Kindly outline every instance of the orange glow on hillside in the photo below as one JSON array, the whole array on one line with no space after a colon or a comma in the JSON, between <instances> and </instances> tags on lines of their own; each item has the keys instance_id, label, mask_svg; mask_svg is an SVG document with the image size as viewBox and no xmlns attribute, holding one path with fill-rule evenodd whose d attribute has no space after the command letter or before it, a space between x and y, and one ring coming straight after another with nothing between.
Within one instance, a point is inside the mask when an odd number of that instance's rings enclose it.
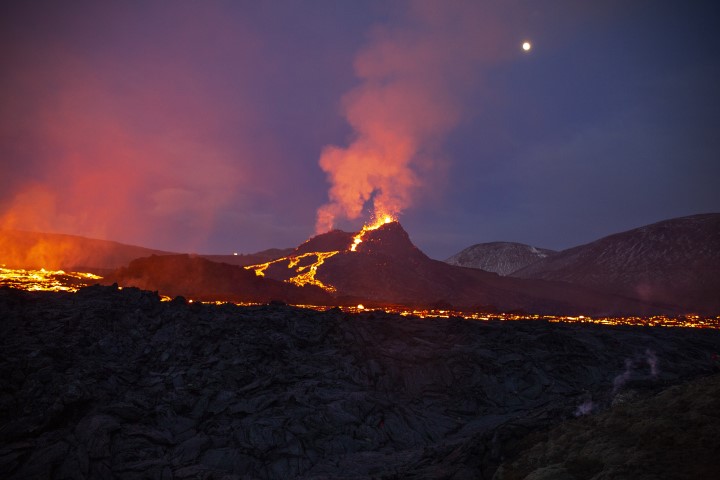
<instances>
[{"instance_id":1,"label":"orange glow on hillside","mask_svg":"<svg viewBox=\"0 0 720 480\"><path fill-rule=\"evenodd\" d=\"M336 255L340 251L331 251L329 252L311 252L299 255L294 255L255 265L245 266L244 268L248 270L253 270L257 276L265 276L265 271L272 265L287 262L287 269L295 269L296 274L285 281L292 283L298 286L314 285L332 293L337 290L331 285L326 285L315 277L318 267L323 264L326 259ZM314 256L316 261L304 265L300 265L302 260L310 259Z\"/></svg>"},{"instance_id":2,"label":"orange glow on hillside","mask_svg":"<svg viewBox=\"0 0 720 480\"><path fill-rule=\"evenodd\" d=\"M308 284L317 286L329 292L335 292L336 290L333 286L327 285L315 278L318 267L324 263L325 259L329 258L340 252L337 251L333 251L329 252L315 252L308 255L317 255L317 260L313 263L306 266L301 266L297 268L298 275L289 279L289 282L299 286L309 285ZM288 264L288 268L292 268L299 264L300 257L296 257L294 261L292 261Z\"/></svg>"},{"instance_id":3,"label":"orange glow on hillside","mask_svg":"<svg viewBox=\"0 0 720 480\"><path fill-rule=\"evenodd\" d=\"M244 268L248 270L253 270L257 276L265 276L267 270L271 265L278 264L287 264L287 269L294 269L296 275L286 279L284 281L300 286L309 285L314 285L321 288L330 293L336 293L336 287L326 284L315 277L319 267L329 258L341 252L336 250L325 252L311 252L298 255L291 255L260 264L245 266ZM377 215L374 222L367 224L354 236L352 245L348 246L348 251L355 252L357 247L363 240L364 235L368 232L375 230L386 224L396 221L390 214ZM307 264L314 256L315 260Z\"/></svg>"},{"instance_id":4,"label":"orange glow on hillside","mask_svg":"<svg viewBox=\"0 0 720 480\"><path fill-rule=\"evenodd\" d=\"M0 286L5 286L30 291L60 291L75 292L81 287L93 284L95 280L103 278L92 273L72 272L66 272L62 270L30 269L13 269L0 266Z\"/></svg>"}]
</instances>

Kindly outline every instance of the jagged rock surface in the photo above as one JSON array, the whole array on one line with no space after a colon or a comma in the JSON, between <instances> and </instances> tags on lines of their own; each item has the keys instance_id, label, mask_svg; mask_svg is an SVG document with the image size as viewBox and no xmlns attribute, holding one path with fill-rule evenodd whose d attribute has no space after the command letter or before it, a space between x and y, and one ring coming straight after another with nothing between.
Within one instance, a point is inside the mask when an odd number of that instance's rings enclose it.
<instances>
[{"instance_id":1,"label":"jagged rock surface","mask_svg":"<svg viewBox=\"0 0 720 480\"><path fill-rule=\"evenodd\" d=\"M533 445L499 467L493 480L552 479L572 480L589 478L653 480L658 479L716 479L720 466L720 447L717 441L717 433L720 429L720 373L685 384L673 386L657 394L643 395L631 390L633 400L615 403L609 411L568 421L549 431L528 436L522 443Z\"/></svg>"},{"instance_id":2,"label":"jagged rock surface","mask_svg":"<svg viewBox=\"0 0 720 480\"><path fill-rule=\"evenodd\" d=\"M534 247L529 245L511 242L491 242L473 245L446 259L445 262L452 265L480 269L505 276L545 258L552 256L557 252L552 250Z\"/></svg>"},{"instance_id":3,"label":"jagged rock surface","mask_svg":"<svg viewBox=\"0 0 720 480\"><path fill-rule=\"evenodd\" d=\"M571 416L590 397L601 411L629 387L649 391L714 371L712 354L720 350L720 331L588 326L531 322L481 322L458 319L418 319L380 313L345 314L336 309L324 313L278 305L248 307L187 304L181 299L161 303L155 294L136 289L95 286L74 294L32 293L0 288L0 376L0 470L3 478L158 478L491 478L501 461L525 435Z\"/></svg>"}]
</instances>

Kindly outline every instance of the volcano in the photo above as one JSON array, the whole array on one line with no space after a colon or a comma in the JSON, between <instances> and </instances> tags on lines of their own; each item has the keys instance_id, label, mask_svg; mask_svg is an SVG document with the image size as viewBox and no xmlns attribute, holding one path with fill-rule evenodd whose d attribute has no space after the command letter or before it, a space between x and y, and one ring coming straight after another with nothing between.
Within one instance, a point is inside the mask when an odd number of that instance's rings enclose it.
<instances>
[{"instance_id":1,"label":"volcano","mask_svg":"<svg viewBox=\"0 0 720 480\"><path fill-rule=\"evenodd\" d=\"M481 310L522 311L551 314L591 314L596 315L669 313L668 309L637 300L610 294L596 292L586 287L551 281L505 277L481 270L450 265L430 258L414 245L400 223L394 221L365 232L353 252L350 247L359 234L335 230L312 238L298 247L287 257L262 266L262 274L271 279L292 282L297 272L292 266L293 260L302 257L296 264L314 272L314 280L331 290L338 303L362 302L383 305L402 305L416 307L451 307L468 310ZM312 263L321 253L326 255L320 263Z\"/></svg>"},{"instance_id":2,"label":"volcano","mask_svg":"<svg viewBox=\"0 0 720 480\"><path fill-rule=\"evenodd\" d=\"M494 311L559 315L619 316L628 315L682 314L695 311L684 304L669 302L658 296L643 298L628 294L626 290L610 290L564 278L524 278L500 275L475 268L462 267L431 259L413 244L408 234L399 223L388 219L357 232L332 231L313 237L291 250L269 250L256 258L264 263L242 265L210 261L207 256L189 255L161 255L139 258L105 276L103 283L116 283L155 291L168 296L184 296L192 299L243 302L265 302L276 300L294 304L340 306L364 305L379 307L398 306L484 312ZM232 259L244 264L251 257ZM563 254L547 258L553 260Z\"/></svg>"}]
</instances>

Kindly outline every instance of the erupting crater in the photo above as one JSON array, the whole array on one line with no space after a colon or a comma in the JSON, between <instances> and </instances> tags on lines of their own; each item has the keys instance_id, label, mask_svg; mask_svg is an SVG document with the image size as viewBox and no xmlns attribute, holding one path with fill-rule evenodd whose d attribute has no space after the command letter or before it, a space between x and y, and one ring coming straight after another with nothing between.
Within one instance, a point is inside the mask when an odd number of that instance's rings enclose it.
<instances>
[{"instance_id":1,"label":"erupting crater","mask_svg":"<svg viewBox=\"0 0 720 480\"><path fill-rule=\"evenodd\" d=\"M384 225L389 224L396 221L392 216L388 215L380 215L374 223L365 225L358 234L353 237L353 242L350 247L350 251L356 252L359 244L362 243L363 239L367 232L371 231L376 230Z\"/></svg>"},{"instance_id":2,"label":"erupting crater","mask_svg":"<svg viewBox=\"0 0 720 480\"><path fill-rule=\"evenodd\" d=\"M311 285L317 286L330 293L336 293L337 289L332 285L317 278L318 269L324 264L326 260L340 253L355 252L369 232L377 230L386 225L397 222L391 215L381 215L375 222L364 225L362 229L355 234L334 230L330 232L313 237L298 247L292 254L264 263L246 266L245 269L254 271L256 275L284 281L300 286ZM353 242L347 241L350 236Z\"/></svg>"}]
</instances>

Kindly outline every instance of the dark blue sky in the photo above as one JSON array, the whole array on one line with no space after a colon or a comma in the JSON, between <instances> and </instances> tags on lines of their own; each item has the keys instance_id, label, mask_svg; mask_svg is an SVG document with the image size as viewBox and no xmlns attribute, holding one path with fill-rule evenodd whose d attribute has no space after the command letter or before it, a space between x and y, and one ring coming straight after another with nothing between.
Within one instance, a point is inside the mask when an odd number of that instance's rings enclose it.
<instances>
[{"instance_id":1,"label":"dark blue sky","mask_svg":"<svg viewBox=\"0 0 720 480\"><path fill-rule=\"evenodd\" d=\"M170 250L221 253L298 245L314 233L317 210L330 201L335 227L358 230L378 203L390 204L415 243L433 258L444 258L474 243L506 239L559 250L665 218L720 210L720 56L717 51L720 14L712 2L582 2L574 1L400 2L274 1L262 2L4 2L0 10L0 220L7 227L80 234ZM361 216L347 219L350 204L330 196L329 171L338 172L336 191L360 201ZM525 39L534 43L529 54L519 48Z\"/></svg>"}]
</instances>

